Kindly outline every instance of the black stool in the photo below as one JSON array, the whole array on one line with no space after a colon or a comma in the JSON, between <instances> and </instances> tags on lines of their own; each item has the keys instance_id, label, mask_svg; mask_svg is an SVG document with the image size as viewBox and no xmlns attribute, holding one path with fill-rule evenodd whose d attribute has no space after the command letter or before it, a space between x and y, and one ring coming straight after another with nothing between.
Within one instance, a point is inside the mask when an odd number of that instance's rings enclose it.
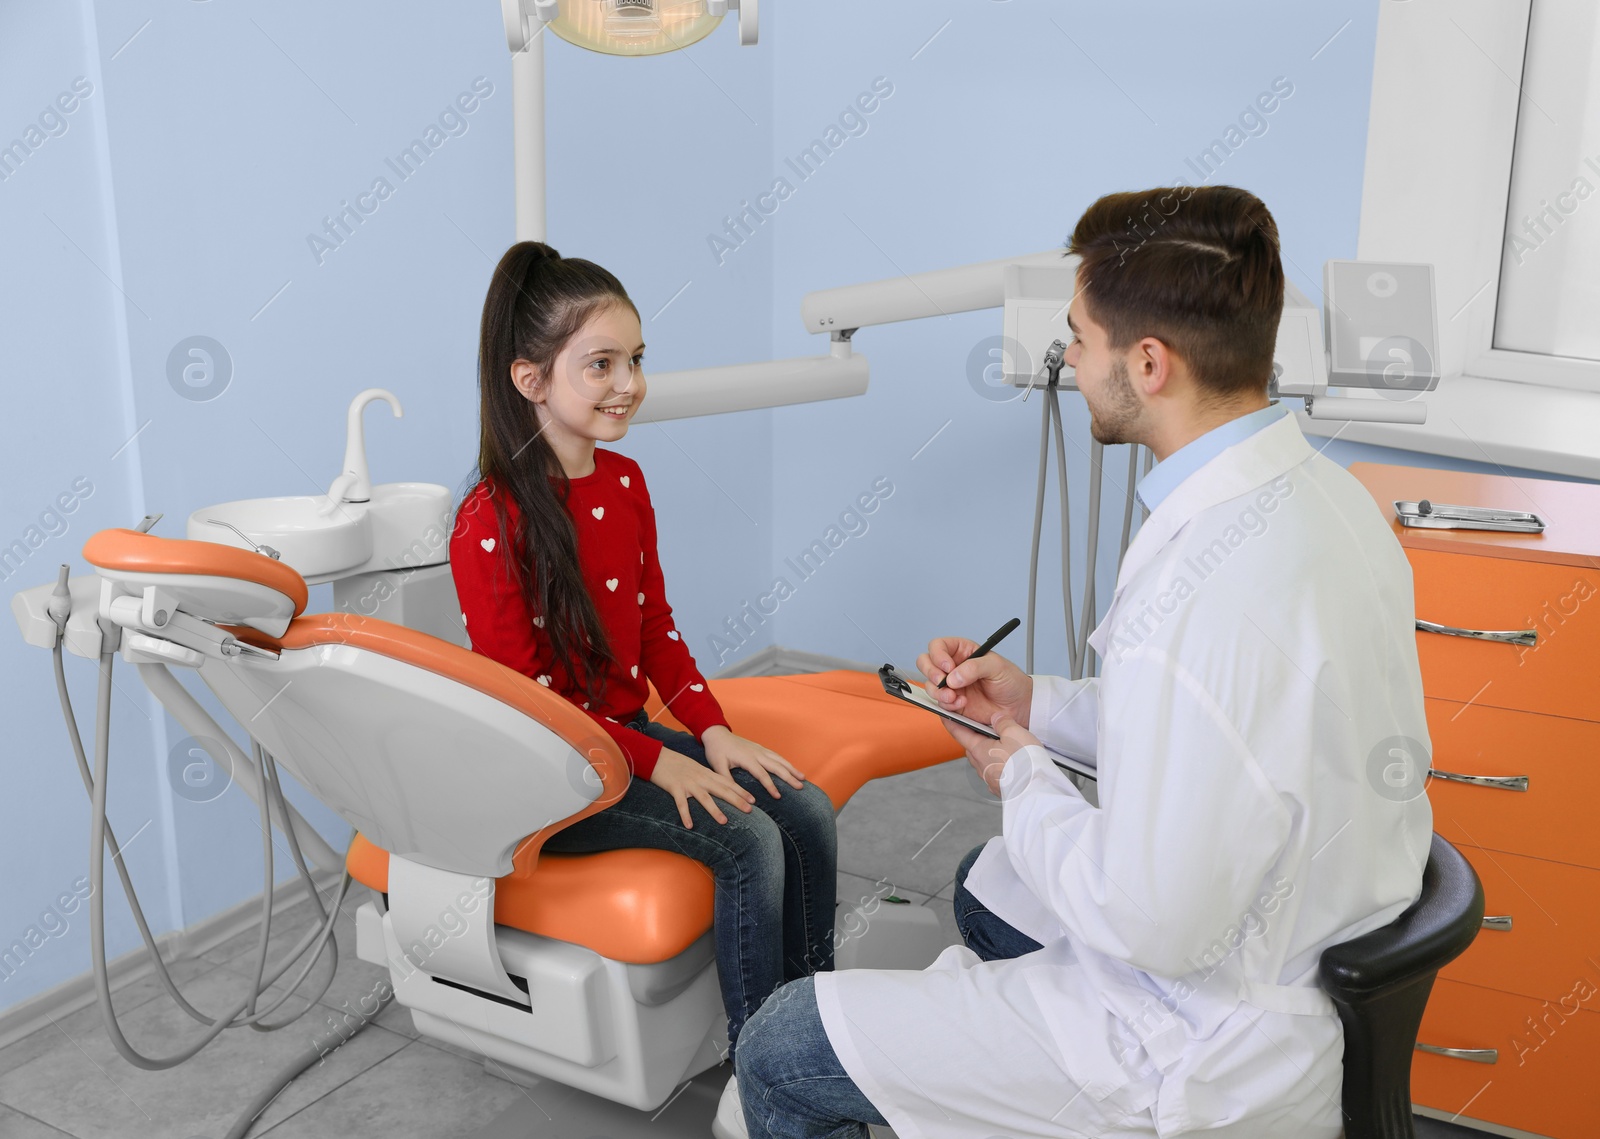
<instances>
[{"instance_id":1,"label":"black stool","mask_svg":"<svg viewBox=\"0 0 1600 1139\"><path fill-rule=\"evenodd\" d=\"M1437 972L1467 949L1480 929L1485 906L1481 885L1470 863L1448 842L1434 833L1419 899L1390 924L1325 950L1320 959L1320 982L1338 1009L1344 1032L1342 1104L1346 1139L1415 1139L1410 1091L1410 1070L1421 1018Z\"/></svg>"}]
</instances>

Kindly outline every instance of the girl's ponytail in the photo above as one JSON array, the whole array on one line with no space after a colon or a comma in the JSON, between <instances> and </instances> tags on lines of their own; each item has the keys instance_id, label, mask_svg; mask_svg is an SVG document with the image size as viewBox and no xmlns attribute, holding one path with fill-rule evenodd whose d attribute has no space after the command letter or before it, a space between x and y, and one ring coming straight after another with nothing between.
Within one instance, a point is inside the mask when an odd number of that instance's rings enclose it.
<instances>
[{"instance_id":1,"label":"girl's ponytail","mask_svg":"<svg viewBox=\"0 0 1600 1139\"><path fill-rule=\"evenodd\" d=\"M614 654L581 573L575 527L565 505L570 486L558 457L542 435L534 405L517 390L510 376L513 363L525 359L539 368L542 383L553 382L554 362L564 346L596 311L608 304L634 305L615 276L589 261L564 257L543 242L518 242L509 249L495 268L482 313L479 356L480 424L479 476L489 484L502 539L497 546L509 578L518 584L530 614L543 620L558 663L594 705ZM521 521L510 533L504 496L515 501Z\"/></svg>"}]
</instances>

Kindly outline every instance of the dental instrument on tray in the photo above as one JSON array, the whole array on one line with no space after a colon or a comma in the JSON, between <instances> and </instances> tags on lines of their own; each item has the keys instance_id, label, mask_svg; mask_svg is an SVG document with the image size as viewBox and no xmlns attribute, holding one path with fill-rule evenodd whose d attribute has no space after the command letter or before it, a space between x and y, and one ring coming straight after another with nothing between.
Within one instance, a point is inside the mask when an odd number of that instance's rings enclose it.
<instances>
[{"instance_id":1,"label":"dental instrument on tray","mask_svg":"<svg viewBox=\"0 0 1600 1139\"><path fill-rule=\"evenodd\" d=\"M1418 528L1479 530L1530 533L1541 533L1545 527L1544 521L1536 514L1530 512L1438 503L1423 499L1416 502L1401 500L1394 500L1396 517L1402 526Z\"/></svg>"}]
</instances>

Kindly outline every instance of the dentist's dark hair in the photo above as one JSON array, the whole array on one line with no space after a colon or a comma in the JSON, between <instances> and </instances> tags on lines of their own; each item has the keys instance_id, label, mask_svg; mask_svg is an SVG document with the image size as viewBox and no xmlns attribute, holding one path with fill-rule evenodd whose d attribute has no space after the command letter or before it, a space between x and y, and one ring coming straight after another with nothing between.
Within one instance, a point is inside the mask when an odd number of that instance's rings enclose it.
<instances>
[{"instance_id":1,"label":"dentist's dark hair","mask_svg":"<svg viewBox=\"0 0 1600 1139\"><path fill-rule=\"evenodd\" d=\"M534 404L519 392L510 376L513 363L523 359L538 367L543 385L568 381L553 373L557 356L591 317L609 305L622 304L638 312L618 278L586 259L563 258L554 248L539 242L518 242L505 253L493 272L482 314L479 355L480 427L479 477L487 483L499 525L501 566L519 587L531 616L542 619L558 664L583 689L591 704L597 704L606 671L615 657L581 572L576 531L566 504L571 484L556 454L542 433ZM507 497L517 506L518 525L508 525Z\"/></svg>"},{"instance_id":2,"label":"dentist's dark hair","mask_svg":"<svg viewBox=\"0 0 1600 1139\"><path fill-rule=\"evenodd\" d=\"M1068 243L1067 252L1080 256L1080 292L1092 319L1106 329L1112 349L1123 349L1146 335L1160 340L1182 359L1203 389L1216 400L1267 389L1285 290L1278 229L1262 200L1237 186L1166 187L1105 195L1085 210Z\"/></svg>"}]
</instances>

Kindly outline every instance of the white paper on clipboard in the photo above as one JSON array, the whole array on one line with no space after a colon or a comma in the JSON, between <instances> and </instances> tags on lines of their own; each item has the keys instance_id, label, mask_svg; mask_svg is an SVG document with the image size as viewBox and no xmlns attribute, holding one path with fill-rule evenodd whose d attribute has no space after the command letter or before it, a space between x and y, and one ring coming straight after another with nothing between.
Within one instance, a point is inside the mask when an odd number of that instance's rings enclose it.
<instances>
[{"instance_id":1,"label":"white paper on clipboard","mask_svg":"<svg viewBox=\"0 0 1600 1139\"><path fill-rule=\"evenodd\" d=\"M897 672L892 665L885 664L879 671L880 680L889 694L947 719L961 724L990 739L999 739L998 734L988 725L943 708L919 683L910 680ZM1041 742L1041 745L1059 767L1093 780L1097 778L1097 769L1093 761L1073 755Z\"/></svg>"}]
</instances>

